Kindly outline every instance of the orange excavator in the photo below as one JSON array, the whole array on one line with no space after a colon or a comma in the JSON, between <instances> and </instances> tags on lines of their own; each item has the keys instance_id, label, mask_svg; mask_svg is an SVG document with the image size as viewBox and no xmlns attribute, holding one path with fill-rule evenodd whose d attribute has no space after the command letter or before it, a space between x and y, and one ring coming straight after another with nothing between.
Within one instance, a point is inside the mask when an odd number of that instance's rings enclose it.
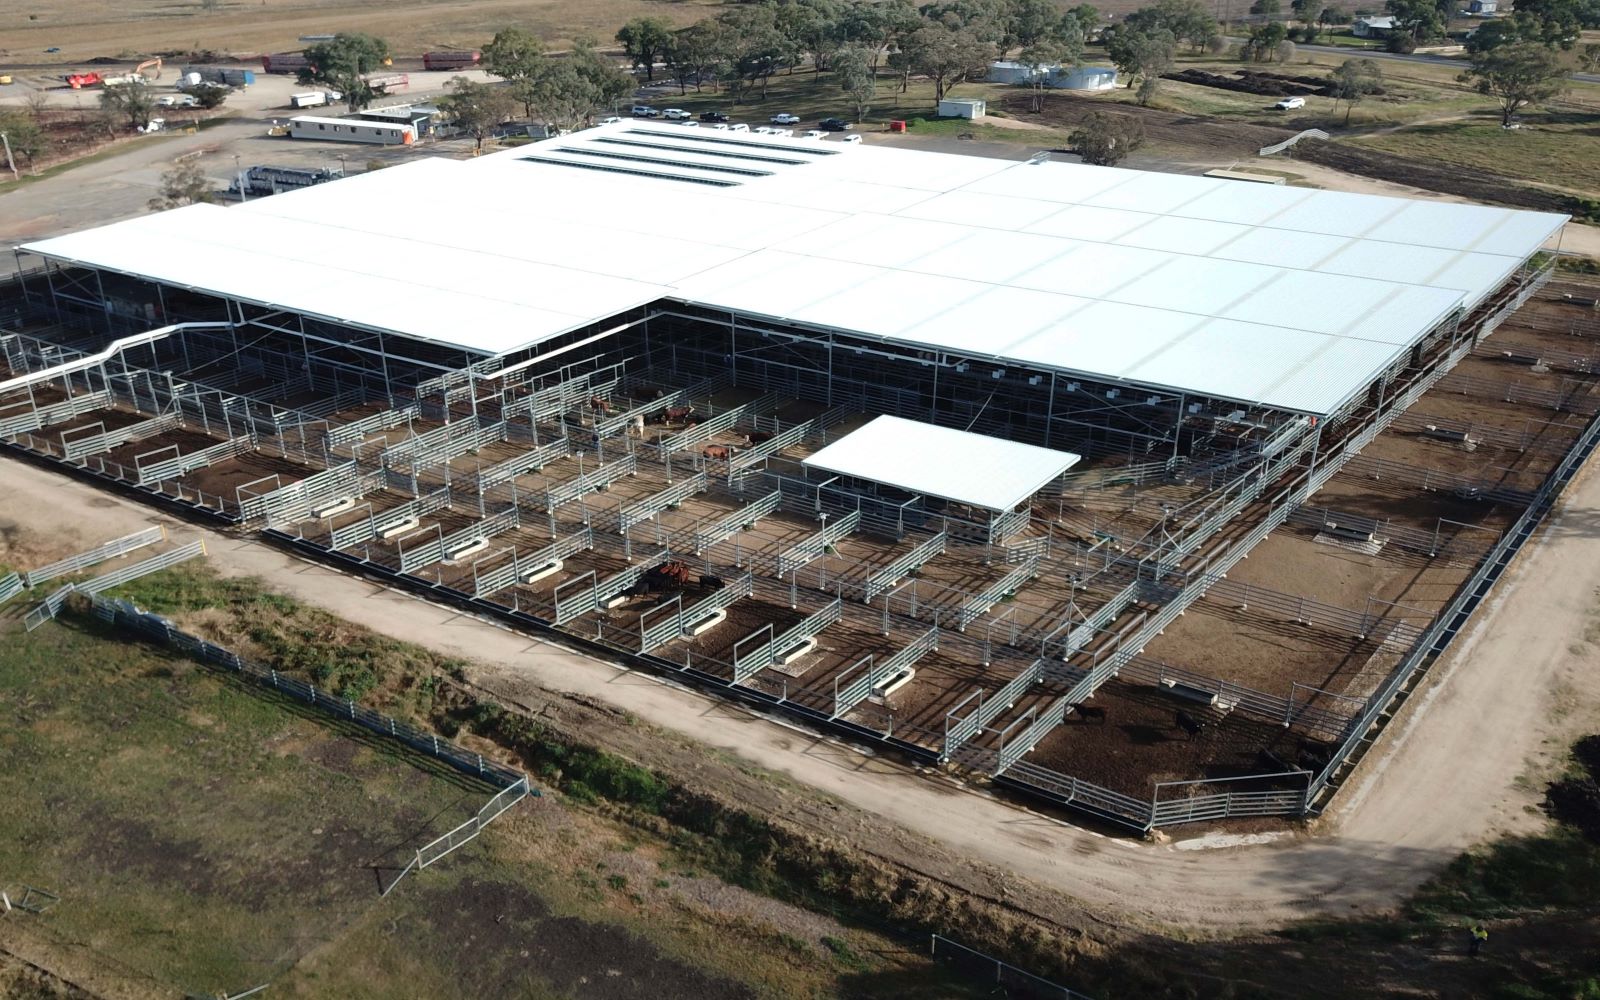
<instances>
[{"instance_id":1,"label":"orange excavator","mask_svg":"<svg viewBox=\"0 0 1600 1000\"><path fill-rule=\"evenodd\" d=\"M133 72L141 77L146 81L161 79L164 60L160 57L156 57L140 63Z\"/></svg>"}]
</instances>

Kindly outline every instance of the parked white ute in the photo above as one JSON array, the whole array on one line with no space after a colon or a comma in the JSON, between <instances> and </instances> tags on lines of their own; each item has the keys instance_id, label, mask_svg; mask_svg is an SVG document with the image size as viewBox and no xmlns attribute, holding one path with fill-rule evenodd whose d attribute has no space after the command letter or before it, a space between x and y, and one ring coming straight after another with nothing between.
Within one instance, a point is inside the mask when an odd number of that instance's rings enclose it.
<instances>
[{"instance_id":1,"label":"parked white ute","mask_svg":"<svg viewBox=\"0 0 1600 1000\"><path fill-rule=\"evenodd\" d=\"M1306 101L1304 97L1298 96L1286 97L1277 102L1274 107L1279 110L1290 110L1302 108L1306 106Z\"/></svg>"},{"instance_id":2,"label":"parked white ute","mask_svg":"<svg viewBox=\"0 0 1600 1000\"><path fill-rule=\"evenodd\" d=\"M774 115L769 119L772 124L781 126L794 125L799 124L801 120L799 116L788 113L779 113Z\"/></svg>"},{"instance_id":3,"label":"parked white ute","mask_svg":"<svg viewBox=\"0 0 1600 1000\"><path fill-rule=\"evenodd\" d=\"M822 140L827 138L830 133L820 130L809 130L804 133L805 138Z\"/></svg>"},{"instance_id":4,"label":"parked white ute","mask_svg":"<svg viewBox=\"0 0 1600 1000\"><path fill-rule=\"evenodd\" d=\"M730 132L750 132L751 130L749 125L744 123L734 123L727 127Z\"/></svg>"}]
</instances>

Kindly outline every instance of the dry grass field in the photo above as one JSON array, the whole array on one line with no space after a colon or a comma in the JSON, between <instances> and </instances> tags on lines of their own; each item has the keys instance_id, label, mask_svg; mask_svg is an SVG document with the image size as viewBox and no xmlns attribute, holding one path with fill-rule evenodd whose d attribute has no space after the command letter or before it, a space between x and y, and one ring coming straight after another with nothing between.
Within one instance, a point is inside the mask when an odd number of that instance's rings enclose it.
<instances>
[{"instance_id":1,"label":"dry grass field","mask_svg":"<svg viewBox=\"0 0 1600 1000\"><path fill-rule=\"evenodd\" d=\"M417 56L425 50L482 45L500 28L515 24L534 30L554 47L560 47L585 34L609 44L618 27L631 18L649 14L687 25L705 15L715 5L699 0L669 3L652 0L319 0L222 0L216 11L205 11L198 0L88 0L69 4L58 0L22 0L0 6L0 65L70 64L98 57L123 57L193 49L245 54L297 49L299 36L351 30L371 31L388 39L396 55Z\"/></svg>"}]
</instances>

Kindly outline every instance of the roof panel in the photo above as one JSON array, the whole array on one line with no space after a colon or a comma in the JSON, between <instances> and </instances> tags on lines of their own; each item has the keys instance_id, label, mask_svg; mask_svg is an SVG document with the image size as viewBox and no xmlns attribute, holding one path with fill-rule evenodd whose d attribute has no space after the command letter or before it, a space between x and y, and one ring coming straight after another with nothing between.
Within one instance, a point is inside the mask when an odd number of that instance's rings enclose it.
<instances>
[{"instance_id":1,"label":"roof panel","mask_svg":"<svg viewBox=\"0 0 1600 1000\"><path fill-rule=\"evenodd\" d=\"M802 461L807 467L894 486L912 493L944 499L999 512L1013 509L1079 462L1078 455L891 416L880 416Z\"/></svg>"},{"instance_id":2,"label":"roof panel","mask_svg":"<svg viewBox=\"0 0 1600 1000\"><path fill-rule=\"evenodd\" d=\"M1090 300L1067 295L1013 288L991 288L953 306L941 310L902 331L901 336L917 344L986 357L997 357L1005 354L1010 345L1026 339L1040 331L1060 324L1075 311L1089 304Z\"/></svg>"},{"instance_id":3,"label":"roof panel","mask_svg":"<svg viewBox=\"0 0 1600 1000\"><path fill-rule=\"evenodd\" d=\"M29 245L28 249L223 295L323 315L489 354L517 350L651 301L693 301L736 312L1052 367L1064 372L1314 411L1358 392L1392 357L1454 308L1483 299L1559 227L1564 217L1434 201L1423 202L1049 162L1027 162L910 150L872 140L852 146L778 137L750 137L629 122L465 162L432 157L231 208L199 205ZM724 188L526 164L525 155L562 156L564 148L605 148L692 164L668 169L715 174L717 166L754 164L773 173ZM655 151L605 140L672 146Z\"/></svg>"}]
</instances>

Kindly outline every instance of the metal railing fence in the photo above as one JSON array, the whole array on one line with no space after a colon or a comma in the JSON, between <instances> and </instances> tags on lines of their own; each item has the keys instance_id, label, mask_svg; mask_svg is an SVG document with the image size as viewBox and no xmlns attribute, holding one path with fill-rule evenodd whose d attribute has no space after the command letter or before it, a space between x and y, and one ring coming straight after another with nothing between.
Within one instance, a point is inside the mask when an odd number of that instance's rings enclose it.
<instances>
[{"instance_id":1,"label":"metal railing fence","mask_svg":"<svg viewBox=\"0 0 1600 1000\"><path fill-rule=\"evenodd\" d=\"M27 587L31 588L60 576L79 571L139 549L166 540L165 527L155 526L107 542L93 548L24 573L22 578Z\"/></svg>"}]
</instances>

